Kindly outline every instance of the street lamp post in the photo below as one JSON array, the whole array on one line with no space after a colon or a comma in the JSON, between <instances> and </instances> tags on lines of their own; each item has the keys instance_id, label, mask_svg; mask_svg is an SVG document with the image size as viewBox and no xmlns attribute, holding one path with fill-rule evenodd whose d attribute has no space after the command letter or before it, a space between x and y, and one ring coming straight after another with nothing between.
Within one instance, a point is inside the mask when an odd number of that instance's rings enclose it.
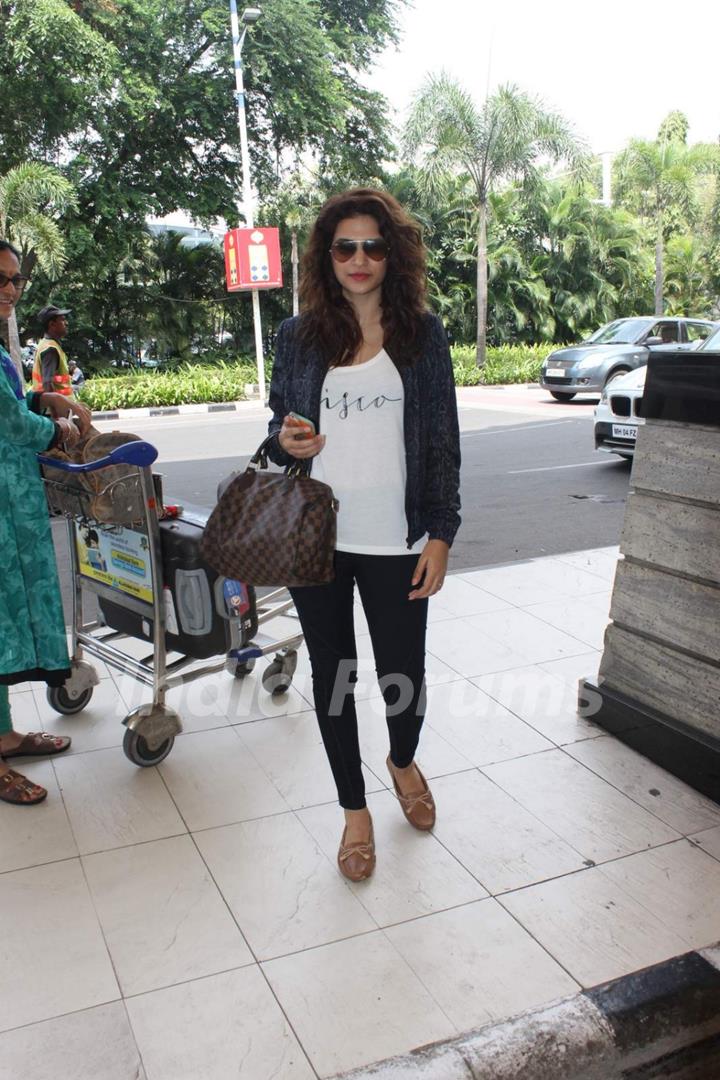
<instances>
[{"instance_id":1,"label":"street lamp post","mask_svg":"<svg viewBox=\"0 0 720 1080\"><path fill-rule=\"evenodd\" d=\"M250 163L247 134L242 57L242 49L248 27L260 19L261 11L257 8L245 8L239 21L236 0L230 0L230 7L237 103L241 153L243 196L243 208L246 226L252 228L254 224L254 215L250 171ZM264 402L266 395L259 291L253 288L252 295L257 372L260 400ZM240 21L244 26L240 33Z\"/></svg>"}]
</instances>

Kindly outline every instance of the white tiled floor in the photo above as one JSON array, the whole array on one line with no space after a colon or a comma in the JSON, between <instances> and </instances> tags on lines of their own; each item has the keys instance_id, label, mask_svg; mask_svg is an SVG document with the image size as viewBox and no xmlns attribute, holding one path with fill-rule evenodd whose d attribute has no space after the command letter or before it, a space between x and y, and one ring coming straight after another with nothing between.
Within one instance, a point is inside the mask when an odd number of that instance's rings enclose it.
<instances>
[{"instance_id":1,"label":"white tiled floor","mask_svg":"<svg viewBox=\"0 0 720 1080\"><path fill-rule=\"evenodd\" d=\"M86 856L82 861L87 881L121 989L128 996L252 963L253 957L192 839L185 835Z\"/></svg>"},{"instance_id":2,"label":"white tiled floor","mask_svg":"<svg viewBox=\"0 0 720 1080\"><path fill-rule=\"evenodd\" d=\"M36 1080L254 1080L321 1078L512 1016L621 974L720 939L720 808L612 738L577 711L577 680L596 673L618 552L599 549L454 575L432 605L428 641L428 717L419 755L439 806L434 834L415 833L405 822L389 787L386 730L363 617L357 614L358 643L363 664L358 707L367 792L376 832L377 869L370 881L351 886L334 865L342 820L313 713L307 656L302 652L292 692L273 700L260 687L262 664L242 683L221 672L174 691L169 701L183 716L184 733L159 769L136 769L121 753L122 717L148 693L105 669L88 710L75 717L57 717L40 686L12 693L17 728L45 728L74 736L72 751L60 758L18 765L51 792L37 809L0 807L0 909L11 931L2 937L0 993L0 1059L10 1075L31 1075Z\"/></svg>"}]
</instances>

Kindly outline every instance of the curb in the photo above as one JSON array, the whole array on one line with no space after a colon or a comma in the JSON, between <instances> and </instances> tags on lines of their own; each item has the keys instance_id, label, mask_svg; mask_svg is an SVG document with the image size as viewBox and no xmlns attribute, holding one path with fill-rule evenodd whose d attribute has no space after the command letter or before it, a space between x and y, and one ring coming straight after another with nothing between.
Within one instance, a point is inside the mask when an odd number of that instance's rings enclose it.
<instances>
[{"instance_id":1,"label":"curb","mask_svg":"<svg viewBox=\"0 0 720 1080\"><path fill-rule=\"evenodd\" d=\"M538 382L522 382L520 383L508 383L490 384L480 383L469 385L456 385L456 391L492 390L507 391L511 391L521 389L543 389Z\"/></svg>"},{"instance_id":2,"label":"curb","mask_svg":"<svg viewBox=\"0 0 720 1080\"><path fill-rule=\"evenodd\" d=\"M216 412L247 411L260 408L264 413L267 407L258 399L250 400L244 399L239 401L204 404L197 404L161 407L147 407L132 409L120 409L108 411L94 411L91 416L95 420L112 420L124 418L132 419L137 418ZM535 383L521 384L496 384L467 387L456 387L456 391L472 391L478 389L490 390L539 389L539 384ZM459 404L464 403L459 398Z\"/></svg>"},{"instance_id":3,"label":"curb","mask_svg":"<svg viewBox=\"0 0 720 1080\"><path fill-rule=\"evenodd\" d=\"M342 1080L549 1080L643 1080L680 1075L680 1071L711 1058L720 1067L720 944L699 952L690 952L585 991L555 1004L451 1040L415 1050L411 1053L341 1074ZM720 1075L711 1070L691 1074L699 1078Z\"/></svg>"},{"instance_id":4,"label":"curb","mask_svg":"<svg viewBox=\"0 0 720 1080\"><path fill-rule=\"evenodd\" d=\"M241 401L158 407L147 407L131 409L120 409L108 411L92 411L92 420L110 420L124 418L130 419L157 416L186 415L205 413L261 410L265 413L265 405L258 400L239 400Z\"/></svg>"}]
</instances>

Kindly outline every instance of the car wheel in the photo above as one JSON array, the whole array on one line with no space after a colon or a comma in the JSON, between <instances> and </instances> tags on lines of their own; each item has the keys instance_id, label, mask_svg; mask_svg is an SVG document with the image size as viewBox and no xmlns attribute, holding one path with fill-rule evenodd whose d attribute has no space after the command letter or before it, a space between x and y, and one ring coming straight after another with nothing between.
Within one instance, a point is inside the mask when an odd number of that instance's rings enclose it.
<instances>
[{"instance_id":1,"label":"car wheel","mask_svg":"<svg viewBox=\"0 0 720 1080\"><path fill-rule=\"evenodd\" d=\"M574 393L561 393L551 390L550 393L552 397L556 400L560 402L569 401L577 395Z\"/></svg>"},{"instance_id":2,"label":"car wheel","mask_svg":"<svg viewBox=\"0 0 720 1080\"><path fill-rule=\"evenodd\" d=\"M612 383L619 377L628 373L632 369L624 367L614 370L605 382L604 387L606 388Z\"/></svg>"}]
</instances>

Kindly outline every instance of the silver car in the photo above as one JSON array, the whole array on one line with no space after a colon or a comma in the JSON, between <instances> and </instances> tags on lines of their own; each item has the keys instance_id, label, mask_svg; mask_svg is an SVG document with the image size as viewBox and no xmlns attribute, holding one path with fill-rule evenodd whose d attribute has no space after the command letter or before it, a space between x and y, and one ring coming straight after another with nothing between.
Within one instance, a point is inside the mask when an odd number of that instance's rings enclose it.
<instances>
[{"instance_id":1,"label":"silver car","mask_svg":"<svg viewBox=\"0 0 720 1080\"><path fill-rule=\"evenodd\" d=\"M657 350L693 350L699 347L719 324L711 321L681 317L666 317L649 316L618 319L599 329L586 342L552 351L543 364L539 382L557 401L569 401L579 393L599 393L615 378L646 364L651 353Z\"/></svg>"}]
</instances>

